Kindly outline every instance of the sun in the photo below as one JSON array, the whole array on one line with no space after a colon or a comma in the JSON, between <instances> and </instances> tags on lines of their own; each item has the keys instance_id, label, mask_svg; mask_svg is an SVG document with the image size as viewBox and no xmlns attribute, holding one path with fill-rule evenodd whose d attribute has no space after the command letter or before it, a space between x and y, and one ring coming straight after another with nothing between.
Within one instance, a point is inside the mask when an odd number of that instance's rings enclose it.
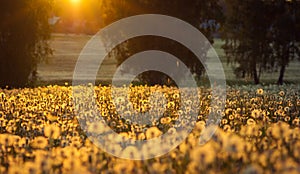
<instances>
[{"instance_id":1,"label":"sun","mask_svg":"<svg viewBox=\"0 0 300 174\"><path fill-rule=\"evenodd\" d=\"M82 0L70 0L71 3L75 5L79 4L81 1Z\"/></svg>"}]
</instances>

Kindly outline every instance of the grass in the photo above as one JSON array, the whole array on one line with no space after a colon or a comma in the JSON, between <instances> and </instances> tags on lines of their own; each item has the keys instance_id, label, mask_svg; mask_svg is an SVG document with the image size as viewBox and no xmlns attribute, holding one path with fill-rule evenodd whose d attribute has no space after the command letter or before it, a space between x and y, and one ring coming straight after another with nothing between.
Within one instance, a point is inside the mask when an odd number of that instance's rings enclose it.
<instances>
[{"instance_id":1,"label":"grass","mask_svg":"<svg viewBox=\"0 0 300 174\"><path fill-rule=\"evenodd\" d=\"M71 83L72 81L73 73L76 63L78 57L81 51L85 45L92 37L87 35L59 34L53 34L53 38L51 42L51 46L54 50L54 55L48 58L48 61L43 63L39 64L38 68L39 80L35 85L44 85L55 84L62 85L66 82ZM229 85L242 84L252 84L254 80L250 79L237 79L233 72L232 65L227 64L226 58L223 49L220 47L223 45L223 41L219 39L216 39L213 45L220 58L222 62L227 82ZM116 65L117 61L112 58L107 58L102 64L97 76L96 83L106 84L110 84L114 73L116 70ZM286 70L285 77L285 83L300 83L300 74L298 71L300 64L298 61L292 61ZM273 84L277 82L279 72L272 73L268 73L262 74L261 79L261 84ZM207 63L213 63L208 58ZM203 80L204 83L208 80Z\"/></svg>"},{"instance_id":2,"label":"grass","mask_svg":"<svg viewBox=\"0 0 300 174\"><path fill-rule=\"evenodd\" d=\"M232 65L227 63L227 60L223 49L221 48L224 43L221 39L215 39L214 44L213 46L219 56L220 59L223 64L223 66L226 78L228 84L249 84L253 83L253 79L237 79L233 71ZM286 70L284 78L286 84L295 83L300 83L300 74L299 72L300 62L296 60L292 60ZM268 73L264 73L261 75L261 79L260 79L262 84L273 84L277 82L279 75L279 70L278 72ZM209 63L209 58L208 61Z\"/></svg>"}]
</instances>

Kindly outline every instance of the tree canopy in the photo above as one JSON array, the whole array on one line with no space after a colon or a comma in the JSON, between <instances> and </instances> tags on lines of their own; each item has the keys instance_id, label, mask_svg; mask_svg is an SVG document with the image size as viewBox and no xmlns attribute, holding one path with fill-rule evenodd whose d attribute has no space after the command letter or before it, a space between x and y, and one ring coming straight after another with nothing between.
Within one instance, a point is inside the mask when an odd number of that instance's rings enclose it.
<instances>
[{"instance_id":1,"label":"tree canopy","mask_svg":"<svg viewBox=\"0 0 300 174\"><path fill-rule=\"evenodd\" d=\"M299 44L299 36L297 40L297 31L299 31L299 12L295 12L299 5L299 1L291 0L292 1L280 0L274 1L252 0L238 1L240 0L226 0L225 24L223 30L223 37L225 40L224 48L228 61L235 65L234 70L237 76L244 77L252 77L255 83L258 84L260 79L260 75L264 72L272 72L280 69L278 83L282 85L285 68L292 58L299 57L299 52L297 44Z\"/></svg>"},{"instance_id":2,"label":"tree canopy","mask_svg":"<svg viewBox=\"0 0 300 174\"><path fill-rule=\"evenodd\" d=\"M202 23L206 22L210 19L221 20L222 12L217 0L192 0L188 1L182 0L154 0L150 1L146 0L113 0L109 1L103 1L104 24L106 25L123 18L140 14L151 14L151 13L167 15L175 17L185 21L189 23L198 29L213 43L213 39L212 35L215 29L210 27L204 28L200 27ZM129 57L136 53L150 49L159 50L171 53L182 60L198 78L203 72L203 66L189 50L175 41L160 37L150 36L145 36L132 39L117 47L114 55L117 59L119 65ZM163 84L167 76L157 72L144 72L139 78L145 82L152 84Z\"/></svg>"},{"instance_id":3,"label":"tree canopy","mask_svg":"<svg viewBox=\"0 0 300 174\"><path fill-rule=\"evenodd\" d=\"M9 0L9 1L0 1L0 79L0 86L22 87L27 84L30 76L35 76L36 73L37 63L51 53L51 50L48 44L48 40L50 37L51 29L48 23L48 19L51 12L51 1L47 0Z\"/></svg>"}]
</instances>

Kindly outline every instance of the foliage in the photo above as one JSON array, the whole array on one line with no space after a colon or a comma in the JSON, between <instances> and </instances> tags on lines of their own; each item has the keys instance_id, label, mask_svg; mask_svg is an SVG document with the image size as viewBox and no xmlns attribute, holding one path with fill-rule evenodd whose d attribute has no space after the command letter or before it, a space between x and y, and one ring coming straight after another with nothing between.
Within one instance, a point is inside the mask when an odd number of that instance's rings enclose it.
<instances>
[{"instance_id":1,"label":"foliage","mask_svg":"<svg viewBox=\"0 0 300 174\"><path fill-rule=\"evenodd\" d=\"M248 76L253 77L255 84L258 84L261 73L266 72L270 72L277 71L280 67L281 69L280 77L278 82L282 85L284 71L290 60L298 56L296 55L297 41L296 36L297 26L297 22L296 18L299 18L299 13L296 13L297 6L299 6L299 1L288 1L282 0L274 1L250 0L244 1L230 0L226 0L226 15L225 25L223 31L223 37L226 42L223 47L229 62L235 64L235 72L238 77L244 77Z\"/></svg>"},{"instance_id":2,"label":"foliage","mask_svg":"<svg viewBox=\"0 0 300 174\"><path fill-rule=\"evenodd\" d=\"M48 44L48 40L50 37L50 28L48 24L48 20L51 8L51 1L47 0L11 0L0 2L0 24L0 86L5 86L18 87L23 86L28 82L30 74L33 78L36 74L37 63L48 55L51 51Z\"/></svg>"},{"instance_id":3,"label":"foliage","mask_svg":"<svg viewBox=\"0 0 300 174\"><path fill-rule=\"evenodd\" d=\"M152 14L150 13L167 15L179 18L189 23L198 29L213 43L212 35L215 31L215 27L200 28L200 24L206 22L210 19L216 19L217 21L221 19L221 9L216 0L192 0L188 2L184 0L154 0L150 1L146 0L112 0L112 1L103 1L103 13L106 15L103 19L105 25L109 24L120 19L131 16L141 14ZM148 36L146 37L140 37L129 40L129 41L118 46L113 56L117 58L119 65L129 57L141 51L150 50L148 49L165 51L174 55L183 61L191 70L191 72L199 76L203 73L203 66L189 50L175 41L160 37ZM140 79L151 84L163 84L168 77L158 72L146 72L141 75ZM206 53L207 48L200 48Z\"/></svg>"},{"instance_id":4,"label":"foliage","mask_svg":"<svg viewBox=\"0 0 300 174\"><path fill-rule=\"evenodd\" d=\"M276 1L272 6L272 13L275 19L271 27L271 32L272 38L271 45L273 50L272 59L277 63L276 66L277 69L280 68L280 72L278 82L278 84L283 84L283 79L285 70L291 60L296 58L300 58L300 47L299 43L300 39L296 36L300 28L298 19L299 21L300 14L295 10L300 8L300 1L291 1L287 3L283 1ZM298 27L297 25L298 22Z\"/></svg>"}]
</instances>

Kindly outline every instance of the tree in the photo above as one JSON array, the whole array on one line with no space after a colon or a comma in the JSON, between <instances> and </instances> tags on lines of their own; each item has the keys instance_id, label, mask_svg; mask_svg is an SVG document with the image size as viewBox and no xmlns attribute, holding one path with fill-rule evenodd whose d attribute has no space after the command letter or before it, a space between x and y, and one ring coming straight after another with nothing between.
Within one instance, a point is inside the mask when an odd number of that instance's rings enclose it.
<instances>
[{"instance_id":1,"label":"tree","mask_svg":"<svg viewBox=\"0 0 300 174\"><path fill-rule=\"evenodd\" d=\"M285 71L290 61L294 59L300 55L299 48L299 44L298 46L299 40L296 36L297 31L299 31L300 27L296 25L296 18L300 15L296 13L296 9L299 9L300 5L299 1L286 1L280 0L282 1L277 1L271 4L272 8L272 13L274 17L274 23L272 23L271 29L272 39L271 46L273 49L272 59L276 64L276 69L280 69L279 77L277 83L282 86Z\"/></svg>"},{"instance_id":2,"label":"tree","mask_svg":"<svg viewBox=\"0 0 300 174\"><path fill-rule=\"evenodd\" d=\"M279 85L283 83L283 78L286 66L288 65L289 61L296 57L298 51L296 35L297 28L296 17L297 16L295 11L299 5L299 1L292 1L280 0L274 1L252 0L239 1L237 0L226 0L226 20L223 31L223 37L225 41L224 47L228 62L235 64L234 71L238 77L243 77L248 76L253 78L255 84L258 84L260 80L260 75L264 72L273 72L280 69L280 73L278 81Z\"/></svg>"},{"instance_id":3,"label":"tree","mask_svg":"<svg viewBox=\"0 0 300 174\"><path fill-rule=\"evenodd\" d=\"M189 23L200 30L212 43L213 39L212 35L215 30L213 27L203 28L200 27L202 23L206 22L210 19L215 19L220 20L222 15L221 8L218 4L218 0L192 0L188 1L182 0L150 0L152 1L144 0L113 0L109 1L103 1L103 10L105 15L103 19L105 26L120 19L131 16L141 14L161 14L176 17ZM203 72L203 65L198 61L193 53L183 46L176 42L166 38L151 36L145 36L131 39L125 43L118 46L114 52L114 55L117 59L119 65L132 55L141 51L152 49L156 49L170 53L181 59L191 70L198 78ZM158 72L146 72L139 76L139 79L150 84L163 84L168 77ZM203 50L205 53L207 50Z\"/></svg>"},{"instance_id":4,"label":"tree","mask_svg":"<svg viewBox=\"0 0 300 174\"><path fill-rule=\"evenodd\" d=\"M268 8L264 2L259 0L247 0L243 1L235 0L226 0L226 15L225 24L223 30L223 37L225 40L225 45L223 46L229 63L232 63L237 65L234 70L234 71L237 76L244 77L248 76L253 78L255 84L258 84L260 80L260 75L262 71L268 69L270 64L269 58L272 54L268 45L270 41L269 35L268 35L270 23L269 13L267 12Z\"/></svg>"},{"instance_id":5,"label":"tree","mask_svg":"<svg viewBox=\"0 0 300 174\"><path fill-rule=\"evenodd\" d=\"M7 85L11 87L21 87L27 84L30 76L35 76L37 69L37 63L51 53L48 43L48 39L50 38L50 32L51 30L48 21L51 10L51 0L9 0L9 1L0 1L0 23L0 86L3 87Z\"/></svg>"}]
</instances>

